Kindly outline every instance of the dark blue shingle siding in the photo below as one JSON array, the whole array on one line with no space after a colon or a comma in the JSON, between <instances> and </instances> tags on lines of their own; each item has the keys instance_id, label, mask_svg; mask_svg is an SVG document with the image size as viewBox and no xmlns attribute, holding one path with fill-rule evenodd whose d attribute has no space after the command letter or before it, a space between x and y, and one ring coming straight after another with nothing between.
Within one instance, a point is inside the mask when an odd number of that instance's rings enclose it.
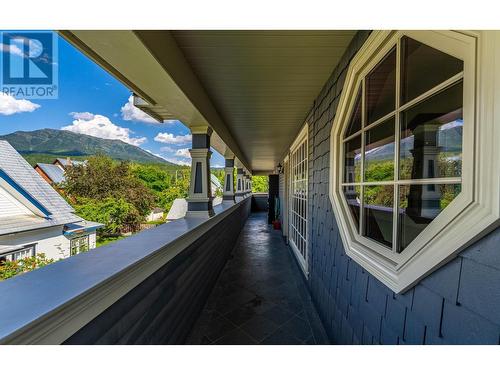
<instances>
[{"instance_id":1,"label":"dark blue shingle siding","mask_svg":"<svg viewBox=\"0 0 500 375\"><path fill-rule=\"evenodd\" d=\"M418 285L402 294L395 294L348 257L345 253L329 198L330 132L350 61L369 35L368 31L362 31L355 36L345 54L316 99L306 120L309 125L309 195L308 209L309 220L309 288L322 320L332 342L339 344L371 344L386 343L413 344L498 343L500 329L500 233L498 229L476 242L454 259L422 280Z\"/></svg>"}]
</instances>

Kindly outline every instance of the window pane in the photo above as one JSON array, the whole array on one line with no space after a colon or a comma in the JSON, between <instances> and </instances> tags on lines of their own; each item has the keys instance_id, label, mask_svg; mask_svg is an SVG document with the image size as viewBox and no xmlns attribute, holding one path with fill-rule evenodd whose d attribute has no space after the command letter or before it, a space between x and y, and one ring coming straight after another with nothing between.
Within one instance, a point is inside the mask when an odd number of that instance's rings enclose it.
<instances>
[{"instance_id":1,"label":"window pane","mask_svg":"<svg viewBox=\"0 0 500 375\"><path fill-rule=\"evenodd\" d=\"M347 137L355 133L361 129L361 88L360 88L357 95L355 105L354 103L354 108L345 136Z\"/></svg>"},{"instance_id":2,"label":"window pane","mask_svg":"<svg viewBox=\"0 0 500 375\"><path fill-rule=\"evenodd\" d=\"M380 185L378 186L364 186L364 225L363 235L368 237L384 245L392 248L393 218L393 185Z\"/></svg>"},{"instance_id":3,"label":"window pane","mask_svg":"<svg viewBox=\"0 0 500 375\"><path fill-rule=\"evenodd\" d=\"M395 81L396 59L396 51L394 47L388 54L369 74L366 79L366 96L367 118L367 125L387 114L395 109Z\"/></svg>"},{"instance_id":4,"label":"window pane","mask_svg":"<svg viewBox=\"0 0 500 375\"><path fill-rule=\"evenodd\" d=\"M400 179L438 178L445 177L461 177L462 157L462 138L463 116L462 112L463 94L463 86L460 82L402 113L400 152Z\"/></svg>"},{"instance_id":5,"label":"window pane","mask_svg":"<svg viewBox=\"0 0 500 375\"><path fill-rule=\"evenodd\" d=\"M365 160L364 164L365 174L365 181L389 181L394 179L394 160L395 120L393 118L385 122L372 128L365 133Z\"/></svg>"},{"instance_id":6,"label":"window pane","mask_svg":"<svg viewBox=\"0 0 500 375\"><path fill-rule=\"evenodd\" d=\"M360 186L344 186L343 191L350 211L354 222L356 226L356 232L359 232L360 208Z\"/></svg>"},{"instance_id":7,"label":"window pane","mask_svg":"<svg viewBox=\"0 0 500 375\"><path fill-rule=\"evenodd\" d=\"M398 252L403 251L431 222L461 191L461 184L428 184L418 185L401 185L399 188L400 201L399 218L399 231Z\"/></svg>"},{"instance_id":8,"label":"window pane","mask_svg":"<svg viewBox=\"0 0 500 375\"><path fill-rule=\"evenodd\" d=\"M345 172L344 177L344 182L350 183L355 182L360 182L361 170L360 172L361 164L361 136L358 136L344 143L345 148L344 167Z\"/></svg>"},{"instance_id":9,"label":"window pane","mask_svg":"<svg viewBox=\"0 0 500 375\"><path fill-rule=\"evenodd\" d=\"M458 59L412 39L407 37L402 37L402 48L401 63L402 75L401 100L404 103L420 95L457 74L463 70L463 62Z\"/></svg>"}]
</instances>

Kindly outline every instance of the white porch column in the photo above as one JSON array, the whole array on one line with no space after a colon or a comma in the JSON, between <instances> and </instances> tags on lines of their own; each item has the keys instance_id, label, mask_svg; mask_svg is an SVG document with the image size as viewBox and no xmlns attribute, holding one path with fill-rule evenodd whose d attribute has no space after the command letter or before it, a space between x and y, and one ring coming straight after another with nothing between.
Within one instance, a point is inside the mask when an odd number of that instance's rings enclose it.
<instances>
[{"instance_id":1,"label":"white porch column","mask_svg":"<svg viewBox=\"0 0 500 375\"><path fill-rule=\"evenodd\" d=\"M210 136L212 132L211 128L206 126L191 127L192 137L192 148L189 150L192 158L191 177L189 195L187 199L188 207L186 217L197 217L208 218L214 214L212 200L210 174L210 158L211 154L210 147Z\"/></svg>"},{"instance_id":2,"label":"white porch column","mask_svg":"<svg viewBox=\"0 0 500 375\"><path fill-rule=\"evenodd\" d=\"M224 185L223 200L228 201L235 202L234 177L234 157L232 158L225 158L225 172Z\"/></svg>"},{"instance_id":3,"label":"white porch column","mask_svg":"<svg viewBox=\"0 0 500 375\"><path fill-rule=\"evenodd\" d=\"M235 194L237 199L239 199L243 198L244 194L244 175L243 168L238 168L237 171L237 179L236 194Z\"/></svg>"},{"instance_id":4,"label":"white porch column","mask_svg":"<svg viewBox=\"0 0 500 375\"><path fill-rule=\"evenodd\" d=\"M247 194L250 195L251 195L251 174L249 173L247 177Z\"/></svg>"},{"instance_id":5,"label":"white porch column","mask_svg":"<svg viewBox=\"0 0 500 375\"><path fill-rule=\"evenodd\" d=\"M248 175L246 169L244 172L244 185L243 189L244 191L244 195L245 197L248 196Z\"/></svg>"}]
</instances>

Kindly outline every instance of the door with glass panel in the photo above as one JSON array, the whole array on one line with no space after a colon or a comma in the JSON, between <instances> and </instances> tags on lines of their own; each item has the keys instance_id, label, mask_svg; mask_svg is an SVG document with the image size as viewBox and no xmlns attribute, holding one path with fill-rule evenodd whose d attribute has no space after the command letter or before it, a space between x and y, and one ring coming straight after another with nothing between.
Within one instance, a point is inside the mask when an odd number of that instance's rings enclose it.
<instances>
[{"instance_id":1,"label":"door with glass panel","mask_svg":"<svg viewBox=\"0 0 500 375\"><path fill-rule=\"evenodd\" d=\"M290 184L289 195L289 242L305 274L307 274L307 202L308 190L308 156L307 125L306 125L292 146L289 159Z\"/></svg>"}]
</instances>

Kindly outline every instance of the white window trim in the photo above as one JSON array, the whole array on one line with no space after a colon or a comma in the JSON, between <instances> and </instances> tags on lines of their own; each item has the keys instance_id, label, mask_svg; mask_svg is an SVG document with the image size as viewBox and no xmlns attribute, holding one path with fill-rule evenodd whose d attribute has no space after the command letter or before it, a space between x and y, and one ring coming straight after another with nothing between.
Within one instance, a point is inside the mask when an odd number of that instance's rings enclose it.
<instances>
[{"instance_id":1,"label":"white window trim","mask_svg":"<svg viewBox=\"0 0 500 375\"><path fill-rule=\"evenodd\" d=\"M15 261L15 255L19 253L26 252L27 250L31 250L29 256L27 256L20 258L20 260L31 257L34 257L36 254L36 243L25 245L24 244L21 248L5 253L0 256L8 258L7 261Z\"/></svg>"},{"instance_id":2,"label":"white window trim","mask_svg":"<svg viewBox=\"0 0 500 375\"><path fill-rule=\"evenodd\" d=\"M90 250L90 236L91 235L88 234L84 235L76 236L72 238L70 238L70 256L78 255L79 254ZM83 251L80 248L82 244L81 243L82 239L86 242L87 250ZM72 255L73 243L78 241L78 244L74 247L78 250L77 251L74 255L73 253Z\"/></svg>"},{"instance_id":3,"label":"white window trim","mask_svg":"<svg viewBox=\"0 0 500 375\"><path fill-rule=\"evenodd\" d=\"M500 126L495 126L495 119L500 118L500 69L494 65L500 58L500 32L411 31L407 32L374 31L351 61L331 132L330 197L345 249L348 255L395 292L405 291L421 279L455 256L459 252L486 233L499 226L500 210L500 147L496 144L500 138ZM462 178L462 191L436 219L400 254L394 253L357 233L342 192L343 166L343 150L342 135L353 108L358 87L362 79L389 50L403 34L460 59L464 61L464 112Z\"/></svg>"},{"instance_id":4,"label":"white window trim","mask_svg":"<svg viewBox=\"0 0 500 375\"><path fill-rule=\"evenodd\" d=\"M308 163L309 159L308 154L308 124L306 123L303 127L290 147L289 158L289 184L288 211L288 238L289 244L293 251L296 258L306 277L308 277L308 254L309 249L308 242L308 219L307 215L308 205L308 170L309 166ZM292 233L296 229L292 227L293 203L292 205L293 193L293 170L292 157L293 153L305 142L306 148L305 160L306 172L305 176L306 194L306 204L305 211L306 209L305 226L305 236L304 240L305 244L304 257L300 251L294 243Z\"/></svg>"}]
</instances>

